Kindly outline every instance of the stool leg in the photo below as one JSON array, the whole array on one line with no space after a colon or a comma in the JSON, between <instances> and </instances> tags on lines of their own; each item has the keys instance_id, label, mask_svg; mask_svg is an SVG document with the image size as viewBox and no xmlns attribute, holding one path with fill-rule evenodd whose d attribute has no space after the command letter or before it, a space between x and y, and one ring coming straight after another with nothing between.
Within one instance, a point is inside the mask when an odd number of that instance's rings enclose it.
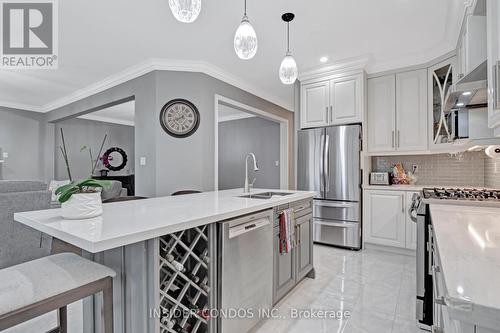
<instances>
[{"instance_id":1,"label":"stool leg","mask_svg":"<svg viewBox=\"0 0 500 333\"><path fill-rule=\"evenodd\" d=\"M58 309L58 320L59 332L62 333L67 333L67 306L65 306Z\"/></svg>"},{"instance_id":2,"label":"stool leg","mask_svg":"<svg viewBox=\"0 0 500 333\"><path fill-rule=\"evenodd\" d=\"M108 278L108 283L107 281L106 286L103 290L103 311L104 329L104 333L113 333L113 289L112 278Z\"/></svg>"}]
</instances>

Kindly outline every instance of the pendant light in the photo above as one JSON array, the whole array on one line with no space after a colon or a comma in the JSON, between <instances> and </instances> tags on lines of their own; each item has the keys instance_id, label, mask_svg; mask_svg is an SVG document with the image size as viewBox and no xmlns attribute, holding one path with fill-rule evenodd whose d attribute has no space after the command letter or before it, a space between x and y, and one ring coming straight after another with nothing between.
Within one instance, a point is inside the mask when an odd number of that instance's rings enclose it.
<instances>
[{"instance_id":1,"label":"pendant light","mask_svg":"<svg viewBox=\"0 0 500 333\"><path fill-rule=\"evenodd\" d=\"M234 49L236 53L240 59L247 60L253 58L257 52L258 44L256 33L254 29L250 23L247 16L247 11L246 0L244 0L244 14L241 22L239 26L236 31L234 38Z\"/></svg>"},{"instance_id":2,"label":"pendant light","mask_svg":"<svg viewBox=\"0 0 500 333\"><path fill-rule=\"evenodd\" d=\"M185 23L189 23L194 22L197 18L201 10L201 0L169 0L169 6L175 18L179 21Z\"/></svg>"},{"instance_id":3,"label":"pendant light","mask_svg":"<svg viewBox=\"0 0 500 333\"><path fill-rule=\"evenodd\" d=\"M287 51L286 55L282 61L280 66L279 73L280 79L282 83L288 85L293 84L296 80L298 76L298 71L297 64L291 54L289 45L290 45L289 23L293 20L295 15L292 13L286 13L282 15L282 20L287 23Z\"/></svg>"}]
</instances>

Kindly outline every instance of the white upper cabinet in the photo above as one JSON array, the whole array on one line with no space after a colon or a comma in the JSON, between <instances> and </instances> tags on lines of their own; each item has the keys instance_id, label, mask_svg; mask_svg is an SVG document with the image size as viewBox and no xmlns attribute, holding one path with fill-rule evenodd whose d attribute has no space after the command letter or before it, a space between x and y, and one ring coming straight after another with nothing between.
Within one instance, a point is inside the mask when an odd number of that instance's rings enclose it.
<instances>
[{"instance_id":1,"label":"white upper cabinet","mask_svg":"<svg viewBox=\"0 0 500 333\"><path fill-rule=\"evenodd\" d=\"M422 70L400 73L396 74L396 110L397 150L414 151L423 151L427 149L428 144L427 128L428 124L427 119L427 70Z\"/></svg>"},{"instance_id":2,"label":"white upper cabinet","mask_svg":"<svg viewBox=\"0 0 500 333\"><path fill-rule=\"evenodd\" d=\"M396 117L395 100L395 75L389 75L368 80L367 96L368 102L367 123L368 127L368 152L385 152L395 150L395 121Z\"/></svg>"},{"instance_id":3,"label":"white upper cabinet","mask_svg":"<svg viewBox=\"0 0 500 333\"><path fill-rule=\"evenodd\" d=\"M331 81L330 85L331 91L330 95L331 101L331 106L330 123L335 124L340 124L361 122L361 105L362 101L359 95L361 90L361 80L360 76L351 76L332 80Z\"/></svg>"},{"instance_id":4,"label":"white upper cabinet","mask_svg":"<svg viewBox=\"0 0 500 333\"><path fill-rule=\"evenodd\" d=\"M487 38L486 33L487 21L486 16L467 15L465 19L464 25L459 39L459 43L457 51L457 64L454 81L456 81L468 74L487 59Z\"/></svg>"},{"instance_id":5,"label":"white upper cabinet","mask_svg":"<svg viewBox=\"0 0 500 333\"><path fill-rule=\"evenodd\" d=\"M405 152L426 151L428 147L427 94L427 70L417 70L374 78L368 80L368 113L367 117L368 133L368 153Z\"/></svg>"},{"instance_id":6,"label":"white upper cabinet","mask_svg":"<svg viewBox=\"0 0 500 333\"><path fill-rule=\"evenodd\" d=\"M322 81L302 86L301 91L301 128L327 126L329 121L330 107L330 81ZM303 111L307 110L307 112Z\"/></svg>"},{"instance_id":7,"label":"white upper cabinet","mask_svg":"<svg viewBox=\"0 0 500 333\"><path fill-rule=\"evenodd\" d=\"M454 140L454 125L452 122L452 117L449 116L450 110L456 101L449 97L454 81L453 81L457 60L455 56L442 62L434 65L428 69L428 78L429 82L428 86L429 96L428 102L429 118L429 141L431 150L439 150L448 149L450 145Z\"/></svg>"},{"instance_id":8,"label":"white upper cabinet","mask_svg":"<svg viewBox=\"0 0 500 333\"><path fill-rule=\"evenodd\" d=\"M500 128L500 2L497 0L487 0L487 46L488 68L488 121L489 127L497 129Z\"/></svg>"},{"instance_id":9,"label":"white upper cabinet","mask_svg":"<svg viewBox=\"0 0 500 333\"><path fill-rule=\"evenodd\" d=\"M314 80L309 80L301 84L301 104L300 117L301 128L306 128L345 124L362 122L363 108L363 80L364 78L362 74L355 74L346 76L338 75L330 77L321 78Z\"/></svg>"}]
</instances>

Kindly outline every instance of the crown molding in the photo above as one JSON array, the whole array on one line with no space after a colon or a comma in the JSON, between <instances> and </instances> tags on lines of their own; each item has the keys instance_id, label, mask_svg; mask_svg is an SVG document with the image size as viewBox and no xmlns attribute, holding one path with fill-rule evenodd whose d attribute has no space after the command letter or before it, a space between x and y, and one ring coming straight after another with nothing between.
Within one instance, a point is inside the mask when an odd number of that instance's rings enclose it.
<instances>
[{"instance_id":1,"label":"crown molding","mask_svg":"<svg viewBox=\"0 0 500 333\"><path fill-rule=\"evenodd\" d=\"M13 102L3 101L0 100L0 107L2 107L12 109L16 109L28 111L37 112L42 112L40 107L35 105L26 104Z\"/></svg>"},{"instance_id":2,"label":"crown molding","mask_svg":"<svg viewBox=\"0 0 500 333\"><path fill-rule=\"evenodd\" d=\"M299 80L304 81L316 78L322 76L334 75L340 72L355 71L363 71L370 61L372 61L372 55L362 55L362 56L345 59L337 62L322 66L315 67L311 69L306 70L299 73Z\"/></svg>"},{"instance_id":3,"label":"crown molding","mask_svg":"<svg viewBox=\"0 0 500 333\"><path fill-rule=\"evenodd\" d=\"M134 127L135 123L132 121L123 120L110 117L96 116L91 113L86 115L78 116L77 119L91 120L94 121L103 122L121 125L129 126Z\"/></svg>"},{"instance_id":4,"label":"crown molding","mask_svg":"<svg viewBox=\"0 0 500 333\"><path fill-rule=\"evenodd\" d=\"M294 111L293 103L288 102L271 94L220 68L208 62L202 61L167 59L149 59L106 78L59 99L42 106L27 105L5 102L0 101L0 106L16 108L37 112L46 113L106 90L156 70L194 72L202 73L246 91L256 96L266 100L290 111Z\"/></svg>"}]
</instances>

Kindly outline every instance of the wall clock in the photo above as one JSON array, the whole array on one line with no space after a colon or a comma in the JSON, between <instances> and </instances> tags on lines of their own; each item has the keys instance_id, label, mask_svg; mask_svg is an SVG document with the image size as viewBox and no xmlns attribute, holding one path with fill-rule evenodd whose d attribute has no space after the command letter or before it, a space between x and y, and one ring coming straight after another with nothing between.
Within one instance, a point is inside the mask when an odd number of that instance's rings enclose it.
<instances>
[{"instance_id":1,"label":"wall clock","mask_svg":"<svg viewBox=\"0 0 500 333\"><path fill-rule=\"evenodd\" d=\"M128 160L127 155L123 149L116 147L112 147L105 152L102 157L103 165L108 169L112 171L118 171L123 169L127 163Z\"/></svg>"},{"instance_id":2,"label":"wall clock","mask_svg":"<svg viewBox=\"0 0 500 333\"><path fill-rule=\"evenodd\" d=\"M200 115L198 110L194 104L184 99L174 99L165 104L161 110L160 115L160 123L164 131L173 137L182 138L188 137L194 133L198 129L200 121Z\"/></svg>"}]
</instances>

